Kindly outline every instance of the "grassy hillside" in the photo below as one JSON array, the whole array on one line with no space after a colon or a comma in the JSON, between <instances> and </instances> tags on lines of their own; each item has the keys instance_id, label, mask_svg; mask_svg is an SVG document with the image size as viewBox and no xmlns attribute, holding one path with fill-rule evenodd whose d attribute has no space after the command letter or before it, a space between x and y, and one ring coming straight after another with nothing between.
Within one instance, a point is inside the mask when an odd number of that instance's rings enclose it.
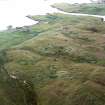
<instances>
[{"instance_id":1,"label":"grassy hillside","mask_svg":"<svg viewBox=\"0 0 105 105\"><path fill-rule=\"evenodd\" d=\"M75 4L61 3L57 3L53 5L52 6L52 7L57 8L63 11L73 13L82 13L87 14L100 15L105 15L105 4L91 4L93 3L89 4Z\"/></svg>"},{"instance_id":2,"label":"grassy hillside","mask_svg":"<svg viewBox=\"0 0 105 105\"><path fill-rule=\"evenodd\" d=\"M3 105L36 105L36 98L35 91L33 89L32 85L28 83L26 84L24 83L22 79L18 78L20 79L16 78L18 79L14 79L11 77L9 75L5 69L0 67L0 104Z\"/></svg>"},{"instance_id":3,"label":"grassy hillside","mask_svg":"<svg viewBox=\"0 0 105 105\"><path fill-rule=\"evenodd\" d=\"M1 52L0 55L0 105L37 105L36 102L37 96L36 98L35 88L34 90L33 85L30 80L24 79L19 77L19 78L13 75L10 75L7 70L6 70L4 66L5 62L7 62L6 55L5 57L5 52Z\"/></svg>"},{"instance_id":4,"label":"grassy hillside","mask_svg":"<svg viewBox=\"0 0 105 105\"><path fill-rule=\"evenodd\" d=\"M18 27L15 29L6 30L1 32L0 33L0 51L6 49L6 48L10 48L14 46L22 43L27 40L31 39L36 36L40 33L44 31L43 29L37 30L37 26L35 31L35 28L33 31L34 24L33 26L19 27Z\"/></svg>"},{"instance_id":5,"label":"grassy hillside","mask_svg":"<svg viewBox=\"0 0 105 105\"><path fill-rule=\"evenodd\" d=\"M49 14L41 16L33 16L30 18L41 21L36 25L31 27L32 32L31 34L33 37L36 32L38 35L30 39L28 39L23 42L20 41L19 43L12 47L4 50L2 56L4 60L1 60L1 65L3 64L6 70L8 71L9 75L15 76L21 81L25 82L31 81L32 87L27 89L32 89L33 93L35 91L37 96L37 100L35 100L35 104L42 105L104 105L105 101L104 97L105 97L105 60L105 23L101 21L101 19L93 17L89 17L73 16L56 13L54 14ZM25 105L34 105L31 103L27 103L27 101ZM15 104L12 105L24 105L24 103ZM31 95L28 94L26 97L29 98ZM22 93L17 96L23 96ZM26 33L26 35L30 35L30 33ZM14 33L12 32L9 34L11 35ZM1 105L8 105L7 103ZM4 93L2 96L5 97ZM9 100L11 99L6 98ZM5 86L8 87L10 86Z\"/></svg>"}]
</instances>

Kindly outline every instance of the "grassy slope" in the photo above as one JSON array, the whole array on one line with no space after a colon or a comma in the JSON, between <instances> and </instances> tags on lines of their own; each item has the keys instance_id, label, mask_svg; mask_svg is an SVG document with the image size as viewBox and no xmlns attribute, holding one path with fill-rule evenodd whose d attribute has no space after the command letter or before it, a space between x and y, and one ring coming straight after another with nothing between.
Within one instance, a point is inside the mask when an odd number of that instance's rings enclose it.
<instances>
[{"instance_id":1,"label":"grassy slope","mask_svg":"<svg viewBox=\"0 0 105 105\"><path fill-rule=\"evenodd\" d=\"M4 49L10 48L14 46L22 43L27 40L31 39L36 36L40 33L48 29L45 28L45 30L41 25L41 29L40 26L29 26L27 31L27 28L25 31L25 29L21 27L20 29L13 29L0 32L0 51ZM38 27L38 29L36 28Z\"/></svg>"},{"instance_id":2,"label":"grassy slope","mask_svg":"<svg viewBox=\"0 0 105 105\"><path fill-rule=\"evenodd\" d=\"M14 79L9 76L6 70L0 67L0 105L36 105L36 100L35 93L32 86L28 84L25 84L22 79ZM32 96L34 97L30 97L30 95Z\"/></svg>"},{"instance_id":3,"label":"grassy slope","mask_svg":"<svg viewBox=\"0 0 105 105\"><path fill-rule=\"evenodd\" d=\"M75 13L83 13L88 14L101 15L105 15L105 4L74 4L62 3L58 3L51 6L57 8L66 12Z\"/></svg>"},{"instance_id":4,"label":"grassy slope","mask_svg":"<svg viewBox=\"0 0 105 105\"><path fill-rule=\"evenodd\" d=\"M36 30L41 33L37 36L18 45L13 48L7 49L5 52L7 61L5 64L5 68L8 70L9 74L15 75L19 78L23 78L24 79L28 78L33 83L38 96L38 105L94 105L104 105L105 103L105 98L104 100L105 94L105 66L105 54L104 56L105 50L105 44L104 46L105 40L105 23L103 23L100 19L92 17L71 16L67 15L59 14L49 14L45 16L35 16L31 17L36 20L40 20L40 23L37 25L32 27L32 30L36 32Z\"/></svg>"}]
</instances>

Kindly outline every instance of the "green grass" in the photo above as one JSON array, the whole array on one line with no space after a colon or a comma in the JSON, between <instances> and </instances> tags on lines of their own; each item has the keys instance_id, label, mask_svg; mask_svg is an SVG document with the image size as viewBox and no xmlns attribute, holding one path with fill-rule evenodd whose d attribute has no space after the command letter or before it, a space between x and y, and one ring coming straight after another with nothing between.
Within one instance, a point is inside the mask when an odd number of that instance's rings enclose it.
<instances>
[{"instance_id":1,"label":"green grass","mask_svg":"<svg viewBox=\"0 0 105 105\"><path fill-rule=\"evenodd\" d=\"M17 32L13 32L3 31L5 32L0 32L0 50L2 50L10 47L21 43L24 42L24 41L29 39L33 37L32 35L24 32L20 32L16 31Z\"/></svg>"},{"instance_id":2,"label":"green grass","mask_svg":"<svg viewBox=\"0 0 105 105\"><path fill-rule=\"evenodd\" d=\"M97 105L104 105L105 103L104 95L105 91L105 77L104 79L105 71L105 44L104 46L105 40L105 23L100 20L100 18L90 17L86 17L66 15L57 13L53 13L55 14L51 14L39 16L33 16L33 19L41 21L38 24L30 27L31 31L30 33L19 32L19 31L15 32L20 38L15 40L19 41L18 43L14 44L17 41L13 40L14 43L10 44L10 48L7 47L5 42L3 42L0 45L4 50L1 51L1 57L0 64L3 65L10 75L16 75L18 78L18 82L23 84L24 80L29 81L29 85L24 87L24 89L19 87L19 89L16 93L16 97L20 97L16 99L16 101L13 105L33 105L34 101L39 105ZM12 105L11 101L12 103L14 99L11 95L11 98L6 98L7 102ZM23 95L25 94L28 101L24 104L24 102L18 100L23 100ZM14 32L9 32L9 38L14 38ZM12 86L10 82L6 87L7 91L10 88L10 92L12 92L12 89L8 86ZM8 40L7 37L6 31L1 33L5 33L5 37L0 40ZM29 36L23 41L21 40L23 35ZM2 98L9 95L3 93ZM33 94L35 90L37 97L37 99ZM1 88L0 86L0 91L6 91ZM18 89L18 87L14 87L14 89ZM29 96L30 91L32 95ZM16 83L12 82L15 86ZM30 34L32 38L29 38ZM2 46L4 43L5 47ZM0 98L2 99L4 103L4 99ZM7 103L3 105L8 105ZM32 98L35 97L35 100ZM21 93L24 91L25 93ZM18 86L23 85L21 84ZM11 43L11 41L8 42Z\"/></svg>"},{"instance_id":3,"label":"green grass","mask_svg":"<svg viewBox=\"0 0 105 105\"><path fill-rule=\"evenodd\" d=\"M22 43L30 39L31 39L36 36L40 33L46 30L48 30L47 26L43 24L44 25L39 25L41 24L34 26L29 26L29 32L23 31L25 30L21 28L20 30L16 29L13 29L0 32L0 51L6 49L10 48L17 45Z\"/></svg>"},{"instance_id":4,"label":"green grass","mask_svg":"<svg viewBox=\"0 0 105 105\"><path fill-rule=\"evenodd\" d=\"M8 75L8 72L2 67L0 67L0 104L3 105L36 105L36 97L34 89L33 91L33 86L30 81L29 83L27 79L27 84L24 83L24 80L19 78L20 79L16 78L18 79L14 79Z\"/></svg>"},{"instance_id":5,"label":"green grass","mask_svg":"<svg viewBox=\"0 0 105 105\"><path fill-rule=\"evenodd\" d=\"M105 15L105 4L91 4L93 3L89 4L75 4L61 3L56 4L58 3L55 4L51 6L58 9L59 9L66 12L75 13L81 13L88 14L101 15Z\"/></svg>"}]
</instances>

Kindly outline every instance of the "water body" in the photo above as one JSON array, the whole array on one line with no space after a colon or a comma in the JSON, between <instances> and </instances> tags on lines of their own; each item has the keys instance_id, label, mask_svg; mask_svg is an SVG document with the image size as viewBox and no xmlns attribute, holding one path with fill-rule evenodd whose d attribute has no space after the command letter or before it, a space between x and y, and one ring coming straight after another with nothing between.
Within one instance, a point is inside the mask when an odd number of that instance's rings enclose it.
<instances>
[{"instance_id":1,"label":"water body","mask_svg":"<svg viewBox=\"0 0 105 105\"><path fill-rule=\"evenodd\" d=\"M0 0L0 30L2 30L7 29L5 28L9 25L12 25L14 27L19 27L23 26L28 25L36 24L37 22L27 18L27 17L24 16L31 15L42 15L48 13L58 12L66 14L75 15L89 16L93 16L94 15L83 14L69 13L63 12L51 7L50 5L54 3L64 2L73 3L87 3L90 1L88 0ZM95 14L95 17L103 17L105 18L104 16L96 16Z\"/></svg>"},{"instance_id":2,"label":"water body","mask_svg":"<svg viewBox=\"0 0 105 105\"><path fill-rule=\"evenodd\" d=\"M103 18L103 21L105 21L105 16L97 15L86 14L76 13L70 13L58 10L59 13L70 15L79 16L90 16L94 17Z\"/></svg>"}]
</instances>

